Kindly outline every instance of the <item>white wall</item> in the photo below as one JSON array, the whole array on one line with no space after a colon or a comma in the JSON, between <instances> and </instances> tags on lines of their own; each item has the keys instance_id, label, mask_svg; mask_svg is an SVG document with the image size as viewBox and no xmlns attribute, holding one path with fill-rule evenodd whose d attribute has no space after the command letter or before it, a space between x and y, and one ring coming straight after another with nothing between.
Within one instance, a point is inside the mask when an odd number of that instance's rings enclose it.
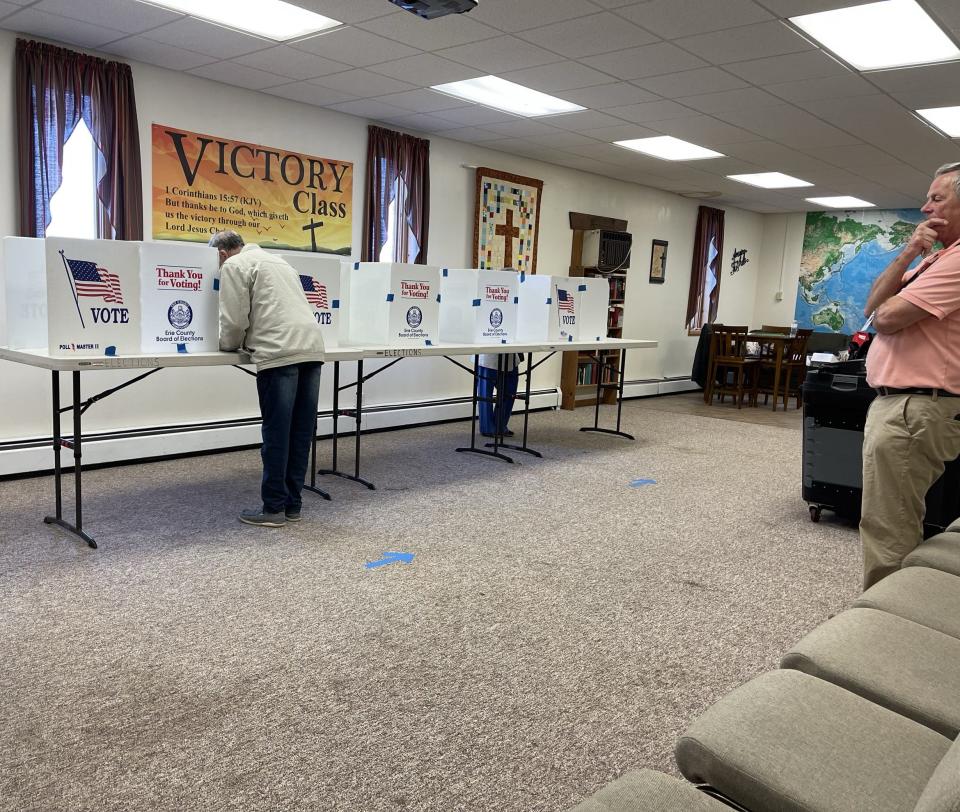
<instances>
[{"instance_id":1,"label":"white wall","mask_svg":"<svg viewBox=\"0 0 960 812\"><path fill-rule=\"evenodd\" d=\"M760 268L755 290L756 294L753 309L754 316L753 321L756 325L764 324L789 325L793 321L798 290L803 238L806 216L804 212L779 215L768 215L764 218ZM778 303L777 292L782 292L783 298Z\"/></svg>"},{"instance_id":2,"label":"white wall","mask_svg":"<svg viewBox=\"0 0 960 812\"><path fill-rule=\"evenodd\" d=\"M431 135L431 209L429 263L468 267L473 230L474 172L461 164L483 165L544 179L538 267L541 273L567 274L571 243L568 214L570 210L627 219L635 242L626 294L624 336L659 340L657 351L635 351L628 356L627 380L644 380L689 375L696 339L687 335L684 321L698 202L671 194ZM353 230L355 251L359 253L368 121L154 67L133 63L143 163L145 233L148 238L151 219L151 123L156 123L354 162ZM94 406L84 417L85 431L200 422L258 415L252 378L229 368L164 370ZM726 213L720 319L753 324L755 302L759 302L758 280L769 280L769 258L777 254L775 218L729 208ZM469 377L441 358L406 361L364 386L366 404L414 402L469 394ZM49 435L49 373L0 361L3 408L0 412L0 441ZM13 110L14 34L0 30L0 103ZM648 284L650 245L653 238L669 241L665 285ZM16 234L16 181L0 189L0 226L3 234ZM12 115L0 129L0 154L14 180L14 125ZM131 376L125 372L84 376L84 393L93 393ZM535 389L559 386L559 355L537 370ZM729 274L731 251L746 248L751 261L735 277ZM332 375L327 374L321 391L321 409L330 407ZM786 292L785 301L795 295L796 278Z\"/></svg>"}]
</instances>

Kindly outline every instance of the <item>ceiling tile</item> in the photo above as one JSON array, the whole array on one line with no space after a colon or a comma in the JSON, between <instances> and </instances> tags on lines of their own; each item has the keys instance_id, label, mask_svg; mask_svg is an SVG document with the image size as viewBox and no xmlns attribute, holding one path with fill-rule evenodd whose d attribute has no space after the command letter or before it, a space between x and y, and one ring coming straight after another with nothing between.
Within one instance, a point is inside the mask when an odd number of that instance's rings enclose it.
<instances>
[{"instance_id":1,"label":"ceiling tile","mask_svg":"<svg viewBox=\"0 0 960 812\"><path fill-rule=\"evenodd\" d=\"M464 127L445 131L444 137L466 142L475 143L480 143L502 139L502 134L492 132L479 127Z\"/></svg>"},{"instance_id":2,"label":"ceiling tile","mask_svg":"<svg viewBox=\"0 0 960 812\"><path fill-rule=\"evenodd\" d=\"M515 32L599 12L601 7L587 0L524 0L520 3L515 0L482 0L478 7L469 13L471 17L506 32Z\"/></svg>"},{"instance_id":3,"label":"ceiling tile","mask_svg":"<svg viewBox=\"0 0 960 812\"><path fill-rule=\"evenodd\" d=\"M825 147L817 149L815 157L829 164L849 168L855 171L862 167L874 168L895 165L902 165L896 157L867 144L857 144L855 145Z\"/></svg>"},{"instance_id":4,"label":"ceiling tile","mask_svg":"<svg viewBox=\"0 0 960 812\"><path fill-rule=\"evenodd\" d=\"M788 173L804 172L812 168L819 167L823 162L802 152L771 141L759 140L754 142L738 143L727 145L724 150L728 155L735 156L765 167L770 171L782 171Z\"/></svg>"},{"instance_id":5,"label":"ceiling tile","mask_svg":"<svg viewBox=\"0 0 960 812\"><path fill-rule=\"evenodd\" d=\"M631 123L626 123L618 125L583 131L582 134L605 142L611 143L615 141L652 137L660 134L653 130Z\"/></svg>"},{"instance_id":6,"label":"ceiling tile","mask_svg":"<svg viewBox=\"0 0 960 812\"><path fill-rule=\"evenodd\" d=\"M478 105L470 105L470 106L448 110L437 111L436 116L448 120L462 126L477 125L485 126L489 124L519 120L521 118L507 113Z\"/></svg>"},{"instance_id":7,"label":"ceiling tile","mask_svg":"<svg viewBox=\"0 0 960 812\"><path fill-rule=\"evenodd\" d=\"M418 53L416 49L357 28L347 27L328 32L306 39L291 43L292 47L348 64L355 67L363 67L382 62L412 56Z\"/></svg>"},{"instance_id":8,"label":"ceiling tile","mask_svg":"<svg viewBox=\"0 0 960 812\"><path fill-rule=\"evenodd\" d=\"M663 100L613 108L606 111L613 115L630 122L643 124L650 122L688 116L696 116L699 112L669 100Z\"/></svg>"},{"instance_id":9,"label":"ceiling tile","mask_svg":"<svg viewBox=\"0 0 960 812\"><path fill-rule=\"evenodd\" d=\"M405 116L410 113L376 99L363 99L359 100L327 105L332 109L355 116L372 119L380 119Z\"/></svg>"},{"instance_id":10,"label":"ceiling tile","mask_svg":"<svg viewBox=\"0 0 960 812\"><path fill-rule=\"evenodd\" d=\"M498 38L442 50L438 54L453 61L481 69L489 74L499 74L506 71L515 70L559 61L557 54L531 45L512 36L503 36Z\"/></svg>"},{"instance_id":11,"label":"ceiling tile","mask_svg":"<svg viewBox=\"0 0 960 812\"><path fill-rule=\"evenodd\" d=\"M142 36L133 36L111 43L103 49L110 54L174 70L186 70L217 61L215 57L196 53L170 45L147 39Z\"/></svg>"},{"instance_id":12,"label":"ceiling tile","mask_svg":"<svg viewBox=\"0 0 960 812\"><path fill-rule=\"evenodd\" d=\"M960 62L947 63L884 71L876 71L865 74L869 81L886 92L897 93L908 93L917 89L943 89L955 92L960 83Z\"/></svg>"},{"instance_id":13,"label":"ceiling tile","mask_svg":"<svg viewBox=\"0 0 960 812\"><path fill-rule=\"evenodd\" d=\"M651 128L663 134L670 135L709 148L717 148L728 143L756 141L755 134L709 116L691 116L654 122L650 124Z\"/></svg>"},{"instance_id":14,"label":"ceiling tile","mask_svg":"<svg viewBox=\"0 0 960 812\"><path fill-rule=\"evenodd\" d=\"M599 54L657 41L657 37L609 12L602 12L597 14L524 31L518 34L521 38L562 55L575 58Z\"/></svg>"},{"instance_id":15,"label":"ceiling tile","mask_svg":"<svg viewBox=\"0 0 960 812\"><path fill-rule=\"evenodd\" d=\"M676 0L652 0L645 3L620 9L618 14L665 39L674 39L685 36L700 34L773 19L771 15L751 0Z\"/></svg>"},{"instance_id":16,"label":"ceiling tile","mask_svg":"<svg viewBox=\"0 0 960 812\"><path fill-rule=\"evenodd\" d=\"M229 59L244 54L274 46L275 42L222 27L193 18L185 18L151 30L142 35L152 40L198 52L209 54L220 59Z\"/></svg>"},{"instance_id":17,"label":"ceiling tile","mask_svg":"<svg viewBox=\"0 0 960 812\"><path fill-rule=\"evenodd\" d=\"M395 12L397 8L382 0L287 0L295 5L299 6L347 24L351 24L387 15Z\"/></svg>"},{"instance_id":18,"label":"ceiling tile","mask_svg":"<svg viewBox=\"0 0 960 812\"><path fill-rule=\"evenodd\" d=\"M426 89L417 89L410 91L393 93L381 100L408 111L420 113L432 113L438 111L468 107L467 103L454 97ZM456 124L452 126L460 126Z\"/></svg>"},{"instance_id":19,"label":"ceiling tile","mask_svg":"<svg viewBox=\"0 0 960 812\"><path fill-rule=\"evenodd\" d=\"M876 87L855 74L827 78L809 79L766 86L766 90L788 101L795 102L876 94Z\"/></svg>"},{"instance_id":20,"label":"ceiling tile","mask_svg":"<svg viewBox=\"0 0 960 812\"><path fill-rule=\"evenodd\" d=\"M658 99L656 95L638 87L634 84L623 82L618 82L575 90L565 91L559 94L564 99L589 108L596 109L634 104Z\"/></svg>"},{"instance_id":21,"label":"ceiling tile","mask_svg":"<svg viewBox=\"0 0 960 812\"><path fill-rule=\"evenodd\" d=\"M224 61L191 69L186 72L223 83L256 90L288 83L288 78L228 61Z\"/></svg>"},{"instance_id":22,"label":"ceiling tile","mask_svg":"<svg viewBox=\"0 0 960 812\"><path fill-rule=\"evenodd\" d=\"M6 2L4 0L0 0L0 20L13 13L20 10L21 6Z\"/></svg>"},{"instance_id":23,"label":"ceiling tile","mask_svg":"<svg viewBox=\"0 0 960 812\"><path fill-rule=\"evenodd\" d=\"M365 98L414 90L415 86L384 75L361 69L357 69L321 77L310 82L348 94L358 98Z\"/></svg>"},{"instance_id":24,"label":"ceiling tile","mask_svg":"<svg viewBox=\"0 0 960 812\"><path fill-rule=\"evenodd\" d=\"M804 51L813 49L812 45L778 21L774 21L744 26L724 31L722 35L706 34L683 38L676 41L677 45L693 53L714 64L722 64Z\"/></svg>"},{"instance_id":25,"label":"ceiling tile","mask_svg":"<svg viewBox=\"0 0 960 812\"><path fill-rule=\"evenodd\" d=\"M3 19L4 28L29 34L58 42L94 48L126 36L126 32L57 15L45 13L32 8L24 8Z\"/></svg>"},{"instance_id":26,"label":"ceiling tile","mask_svg":"<svg viewBox=\"0 0 960 812\"><path fill-rule=\"evenodd\" d=\"M778 106L783 106L783 101L777 97L757 88L745 88L695 96L690 96L683 99L684 104L706 113L714 114L724 112L734 112L738 110Z\"/></svg>"},{"instance_id":27,"label":"ceiling tile","mask_svg":"<svg viewBox=\"0 0 960 812\"><path fill-rule=\"evenodd\" d=\"M940 23L955 30L960 29L960 7L955 0L928 0L925 4L930 12L938 19Z\"/></svg>"},{"instance_id":28,"label":"ceiling tile","mask_svg":"<svg viewBox=\"0 0 960 812\"><path fill-rule=\"evenodd\" d=\"M596 144L597 140L576 132L560 132L530 137L535 143L554 148L563 149L573 146L583 146Z\"/></svg>"},{"instance_id":29,"label":"ceiling tile","mask_svg":"<svg viewBox=\"0 0 960 812\"><path fill-rule=\"evenodd\" d=\"M266 89L262 92L296 101L317 106L325 106L352 100L352 97L347 94L305 82L297 82Z\"/></svg>"},{"instance_id":30,"label":"ceiling tile","mask_svg":"<svg viewBox=\"0 0 960 812\"><path fill-rule=\"evenodd\" d=\"M606 113L592 110L540 118L540 120L549 123L553 126L566 130L580 132L591 129L596 129L600 127L613 126L624 123L622 119L617 118Z\"/></svg>"},{"instance_id":31,"label":"ceiling tile","mask_svg":"<svg viewBox=\"0 0 960 812\"><path fill-rule=\"evenodd\" d=\"M719 68L709 67L634 80L634 83L661 96L668 98L675 98L747 87L746 82Z\"/></svg>"},{"instance_id":32,"label":"ceiling tile","mask_svg":"<svg viewBox=\"0 0 960 812\"><path fill-rule=\"evenodd\" d=\"M90 24L131 33L139 33L154 27L181 19L184 15L154 6L141 3L132 3L127 0L85 0L81 4L75 0L43 0L32 7L36 10L59 15Z\"/></svg>"},{"instance_id":33,"label":"ceiling tile","mask_svg":"<svg viewBox=\"0 0 960 812\"><path fill-rule=\"evenodd\" d=\"M707 66L706 62L670 43L663 42L585 58L582 61L600 70L622 79L637 79L643 77L666 74Z\"/></svg>"},{"instance_id":34,"label":"ceiling tile","mask_svg":"<svg viewBox=\"0 0 960 812\"><path fill-rule=\"evenodd\" d=\"M753 84L764 85L799 80L851 74L848 69L818 49L797 53L727 64L724 69Z\"/></svg>"},{"instance_id":35,"label":"ceiling tile","mask_svg":"<svg viewBox=\"0 0 960 812\"><path fill-rule=\"evenodd\" d=\"M610 9L620 8L632 5L638 5L650 0L591 0L596 4L605 8Z\"/></svg>"},{"instance_id":36,"label":"ceiling tile","mask_svg":"<svg viewBox=\"0 0 960 812\"><path fill-rule=\"evenodd\" d=\"M715 116L725 121L786 145L801 149L811 146L830 146L857 143L859 139L828 124L803 110L786 105L778 107L753 108L727 112L716 112Z\"/></svg>"},{"instance_id":37,"label":"ceiling tile","mask_svg":"<svg viewBox=\"0 0 960 812\"><path fill-rule=\"evenodd\" d=\"M567 61L500 74L504 79L545 92L550 92L584 88L611 82L613 77L577 62Z\"/></svg>"},{"instance_id":38,"label":"ceiling tile","mask_svg":"<svg viewBox=\"0 0 960 812\"><path fill-rule=\"evenodd\" d=\"M536 120L524 119L508 122L485 124L485 129L500 133L504 136L519 137L555 133L556 129L546 124Z\"/></svg>"},{"instance_id":39,"label":"ceiling tile","mask_svg":"<svg viewBox=\"0 0 960 812\"><path fill-rule=\"evenodd\" d=\"M425 51L432 51L491 38L501 35L501 31L486 25L469 15L451 15L428 21L406 11L398 11L387 16L357 24L360 28Z\"/></svg>"},{"instance_id":40,"label":"ceiling tile","mask_svg":"<svg viewBox=\"0 0 960 812\"><path fill-rule=\"evenodd\" d=\"M382 120L392 125L402 128L416 130L429 133L444 132L455 129L460 129L457 125L426 113L408 113L407 115L384 118Z\"/></svg>"},{"instance_id":41,"label":"ceiling tile","mask_svg":"<svg viewBox=\"0 0 960 812\"><path fill-rule=\"evenodd\" d=\"M424 87L464 80L482 75L479 69L471 68L433 54L424 53L371 66L369 70L399 79Z\"/></svg>"},{"instance_id":42,"label":"ceiling tile","mask_svg":"<svg viewBox=\"0 0 960 812\"><path fill-rule=\"evenodd\" d=\"M784 17L790 17L864 4L862 0L761 0L764 6L777 16Z\"/></svg>"},{"instance_id":43,"label":"ceiling tile","mask_svg":"<svg viewBox=\"0 0 960 812\"><path fill-rule=\"evenodd\" d=\"M350 66L346 64L294 49L288 46L282 45L237 57L232 61L251 67L296 79L308 79L348 70Z\"/></svg>"}]
</instances>

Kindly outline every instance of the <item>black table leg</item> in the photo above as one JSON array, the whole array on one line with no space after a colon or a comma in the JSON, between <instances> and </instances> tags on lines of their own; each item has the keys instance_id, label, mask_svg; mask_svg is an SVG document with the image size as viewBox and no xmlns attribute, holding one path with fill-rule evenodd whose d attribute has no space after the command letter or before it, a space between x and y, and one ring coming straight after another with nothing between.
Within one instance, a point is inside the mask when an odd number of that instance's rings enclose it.
<instances>
[{"instance_id":1,"label":"black table leg","mask_svg":"<svg viewBox=\"0 0 960 812\"><path fill-rule=\"evenodd\" d=\"M339 362L335 362L334 382L332 468L327 469L318 470L319 474L336 476L356 482L365 486L371 490L376 490L374 484L360 477L360 456L362 408L363 360L359 360L357 370L355 420L356 426L355 449L355 471L353 475L339 470L337 464L339 400Z\"/></svg>"},{"instance_id":2,"label":"black table leg","mask_svg":"<svg viewBox=\"0 0 960 812\"><path fill-rule=\"evenodd\" d=\"M471 443L469 447L459 447L454 450L458 452L468 452L492 457L512 464L514 460L505 454L499 453L500 438L499 420L495 421L497 425L495 430L494 443L486 445L493 447L493 452L476 446L476 428L479 397L478 393L479 377L479 355L474 355L474 378L472 402L471 437ZM497 392L493 399L493 405L495 417L497 401L501 391L502 382L501 378L503 361L501 354L498 358L498 367Z\"/></svg>"},{"instance_id":3,"label":"black table leg","mask_svg":"<svg viewBox=\"0 0 960 812\"><path fill-rule=\"evenodd\" d=\"M625 371L625 364L626 350L621 348L618 367L616 369L618 380L616 384L602 384L604 368L602 356L598 350L598 375L597 402L595 406L595 421L593 427L581 427L579 431L588 432L594 432L610 434L634 440L634 436L620 430L621 425L622 405ZM602 389L615 387L617 391L617 412L616 429L608 429L599 427L599 408Z\"/></svg>"},{"instance_id":4,"label":"black table leg","mask_svg":"<svg viewBox=\"0 0 960 812\"><path fill-rule=\"evenodd\" d=\"M525 377L525 391L522 397L524 403L523 422L522 441L521 445L517 445L506 443L502 443L503 447L530 454L539 458L543 456L541 453L529 447L527 443L529 416L530 411L529 407L531 386L532 370L532 353L527 353Z\"/></svg>"}]
</instances>

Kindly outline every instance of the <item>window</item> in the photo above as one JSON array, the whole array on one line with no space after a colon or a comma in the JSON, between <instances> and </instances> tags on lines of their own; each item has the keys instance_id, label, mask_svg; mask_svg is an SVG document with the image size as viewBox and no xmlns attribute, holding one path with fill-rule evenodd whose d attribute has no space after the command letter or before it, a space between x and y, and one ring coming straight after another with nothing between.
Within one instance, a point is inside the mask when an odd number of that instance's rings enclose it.
<instances>
[{"instance_id":1,"label":"window","mask_svg":"<svg viewBox=\"0 0 960 812\"><path fill-rule=\"evenodd\" d=\"M51 220L46 229L45 236L54 236L93 239L97 238L97 196L96 191L98 152L85 122L81 118L66 142L63 152L62 183L50 201Z\"/></svg>"},{"instance_id":2,"label":"window","mask_svg":"<svg viewBox=\"0 0 960 812\"><path fill-rule=\"evenodd\" d=\"M408 192L407 187L402 178L398 176L391 190L391 200L387 213L386 240L380 251L379 262L407 261L404 257L417 257L420 252L420 245L414 232L406 217L401 214L406 211L408 204ZM406 240L406 255L396 249L401 240Z\"/></svg>"}]
</instances>

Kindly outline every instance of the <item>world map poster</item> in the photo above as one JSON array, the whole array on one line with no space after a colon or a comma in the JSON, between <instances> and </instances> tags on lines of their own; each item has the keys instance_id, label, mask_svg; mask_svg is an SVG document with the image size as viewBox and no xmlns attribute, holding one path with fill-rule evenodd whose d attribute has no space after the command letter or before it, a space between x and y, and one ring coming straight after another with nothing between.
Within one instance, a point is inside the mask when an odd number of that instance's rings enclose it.
<instances>
[{"instance_id":1,"label":"world map poster","mask_svg":"<svg viewBox=\"0 0 960 812\"><path fill-rule=\"evenodd\" d=\"M853 333L861 328L865 320L863 312L870 289L875 279L900 252L917 225L924 217L918 209L831 212L809 212L806 219L795 318L799 326L824 332Z\"/></svg>"}]
</instances>

